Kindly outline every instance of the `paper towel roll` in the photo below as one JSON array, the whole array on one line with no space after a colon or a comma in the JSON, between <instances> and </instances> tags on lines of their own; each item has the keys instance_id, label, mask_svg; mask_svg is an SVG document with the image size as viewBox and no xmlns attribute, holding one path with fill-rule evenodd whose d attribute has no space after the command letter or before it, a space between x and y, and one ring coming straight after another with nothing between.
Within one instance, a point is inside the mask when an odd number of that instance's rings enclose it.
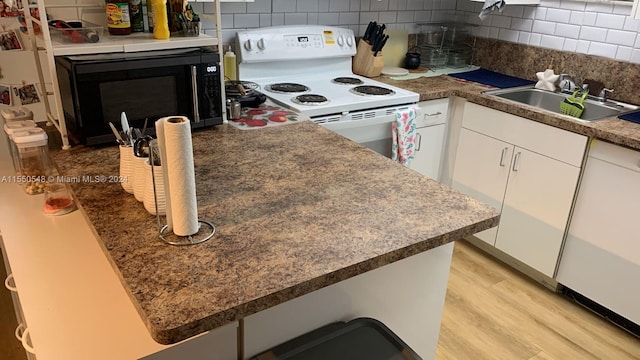
<instances>
[{"instance_id":1,"label":"paper towel roll","mask_svg":"<svg viewBox=\"0 0 640 360\"><path fill-rule=\"evenodd\" d=\"M156 130L162 165L166 200L166 209L168 229L178 236L185 236L192 235L198 232L198 211L196 198L195 177L190 124L189 119L183 116L172 116L162 118L156 121Z\"/></svg>"}]
</instances>

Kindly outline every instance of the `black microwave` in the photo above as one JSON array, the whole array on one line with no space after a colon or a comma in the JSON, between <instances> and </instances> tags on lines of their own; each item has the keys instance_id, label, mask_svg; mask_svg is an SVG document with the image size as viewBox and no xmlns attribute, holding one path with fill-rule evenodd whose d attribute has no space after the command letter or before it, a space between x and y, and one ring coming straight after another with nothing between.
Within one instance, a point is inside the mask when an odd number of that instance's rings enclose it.
<instances>
[{"instance_id":1,"label":"black microwave","mask_svg":"<svg viewBox=\"0 0 640 360\"><path fill-rule=\"evenodd\" d=\"M161 117L180 115L188 117L191 121L192 129L222 124L222 110L220 72L220 58L218 52L205 48L190 48L126 53L56 56L55 61L64 115L71 142L88 145L115 144L115 138L109 126L110 121L119 128L121 113L125 111L131 127L142 128L146 120L148 125L147 134L154 134L154 122Z\"/></svg>"}]
</instances>

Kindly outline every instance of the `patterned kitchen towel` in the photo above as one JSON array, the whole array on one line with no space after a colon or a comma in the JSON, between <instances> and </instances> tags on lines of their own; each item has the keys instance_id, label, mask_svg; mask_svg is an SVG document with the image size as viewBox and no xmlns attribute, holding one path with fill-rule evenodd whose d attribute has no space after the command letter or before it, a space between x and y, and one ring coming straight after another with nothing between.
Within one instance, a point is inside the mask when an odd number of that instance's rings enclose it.
<instances>
[{"instance_id":1,"label":"patterned kitchen towel","mask_svg":"<svg viewBox=\"0 0 640 360\"><path fill-rule=\"evenodd\" d=\"M412 107L408 108L402 109L396 111L396 119L392 124L392 160L396 161L408 167L411 161L414 157L417 109Z\"/></svg>"},{"instance_id":2,"label":"patterned kitchen towel","mask_svg":"<svg viewBox=\"0 0 640 360\"><path fill-rule=\"evenodd\" d=\"M503 10L505 5L505 1L503 0L485 0L485 3L479 15L479 17L482 21L488 16L490 12L497 10L500 12L504 11Z\"/></svg>"}]
</instances>

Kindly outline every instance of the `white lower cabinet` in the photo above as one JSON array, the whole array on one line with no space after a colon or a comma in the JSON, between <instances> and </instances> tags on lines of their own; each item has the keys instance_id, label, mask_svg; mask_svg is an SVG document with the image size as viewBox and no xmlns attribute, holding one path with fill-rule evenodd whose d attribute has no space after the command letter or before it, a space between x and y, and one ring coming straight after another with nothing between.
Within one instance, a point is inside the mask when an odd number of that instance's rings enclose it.
<instances>
[{"instance_id":1,"label":"white lower cabinet","mask_svg":"<svg viewBox=\"0 0 640 360\"><path fill-rule=\"evenodd\" d=\"M498 248L548 276L553 277L563 240L580 172L580 168L515 146L513 160L505 194L500 223L495 245Z\"/></svg>"},{"instance_id":2,"label":"white lower cabinet","mask_svg":"<svg viewBox=\"0 0 640 360\"><path fill-rule=\"evenodd\" d=\"M0 250L2 253L4 267L6 271L7 277L3 279L6 290L10 292L17 323L17 326L14 333L15 333L16 341L23 344L22 345L25 351L26 357L29 360L36 360L35 352L31 343L30 337L28 333L28 329L20 303L17 289L14 282L13 275L4 247L2 235L0 233ZM3 319L3 321L9 321L9 319Z\"/></svg>"},{"instance_id":3,"label":"white lower cabinet","mask_svg":"<svg viewBox=\"0 0 640 360\"><path fill-rule=\"evenodd\" d=\"M500 210L501 219L498 227L476 234L482 240L550 278L554 275L576 189L586 145L587 137L467 102L464 112L453 173L452 187Z\"/></svg>"},{"instance_id":4,"label":"white lower cabinet","mask_svg":"<svg viewBox=\"0 0 640 360\"><path fill-rule=\"evenodd\" d=\"M635 323L640 325L640 237L637 223L640 212L640 151L630 149L593 139L589 154L557 275L557 281L575 291Z\"/></svg>"},{"instance_id":5,"label":"white lower cabinet","mask_svg":"<svg viewBox=\"0 0 640 360\"><path fill-rule=\"evenodd\" d=\"M178 359L201 360L238 360L237 347L238 321L233 322L222 326L197 336L188 339L176 344L170 346L163 350L147 356L140 358L140 360L174 360Z\"/></svg>"},{"instance_id":6,"label":"white lower cabinet","mask_svg":"<svg viewBox=\"0 0 640 360\"><path fill-rule=\"evenodd\" d=\"M443 245L325 287L246 317L244 321L244 359L248 359L275 346L332 322L347 321L361 317L375 318L383 323L419 355L422 359L431 359L435 357L453 247L453 242Z\"/></svg>"},{"instance_id":7,"label":"white lower cabinet","mask_svg":"<svg viewBox=\"0 0 640 360\"><path fill-rule=\"evenodd\" d=\"M447 98L420 102L418 116L416 120L416 146L413 160L410 164L410 168L426 176L438 181L440 180L440 170L448 112L449 101Z\"/></svg>"}]
</instances>

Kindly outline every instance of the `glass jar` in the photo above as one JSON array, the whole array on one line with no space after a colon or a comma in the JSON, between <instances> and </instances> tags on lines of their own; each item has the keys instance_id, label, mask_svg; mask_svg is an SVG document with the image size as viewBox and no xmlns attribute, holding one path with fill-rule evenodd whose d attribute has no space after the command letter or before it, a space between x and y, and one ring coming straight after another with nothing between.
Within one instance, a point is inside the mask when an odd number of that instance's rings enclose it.
<instances>
[{"instance_id":1,"label":"glass jar","mask_svg":"<svg viewBox=\"0 0 640 360\"><path fill-rule=\"evenodd\" d=\"M9 121L5 120L4 129L7 138L7 142L11 156L12 157L15 174L18 175L19 173L20 166L18 161L19 157L17 152L17 148L13 139L13 135L14 133L36 128L37 126L35 122L31 120L15 121Z\"/></svg>"},{"instance_id":2,"label":"glass jar","mask_svg":"<svg viewBox=\"0 0 640 360\"><path fill-rule=\"evenodd\" d=\"M16 157L15 161L18 166L16 178L16 182L22 185L26 193L30 195L43 193L46 185L46 176L52 166L48 151L48 138L46 132L42 129L38 127L13 133L12 138L16 148Z\"/></svg>"}]
</instances>

